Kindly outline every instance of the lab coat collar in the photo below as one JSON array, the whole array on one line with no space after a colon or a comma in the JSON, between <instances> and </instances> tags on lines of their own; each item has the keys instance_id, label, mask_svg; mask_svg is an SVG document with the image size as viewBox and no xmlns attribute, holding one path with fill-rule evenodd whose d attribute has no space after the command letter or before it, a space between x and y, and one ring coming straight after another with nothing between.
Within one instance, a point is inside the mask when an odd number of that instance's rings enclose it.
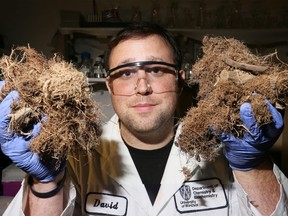
<instances>
[{"instance_id":1,"label":"lab coat collar","mask_svg":"<svg viewBox=\"0 0 288 216\"><path fill-rule=\"evenodd\" d=\"M151 215L157 215L166 204L182 186L186 179L186 178L183 172L183 166L194 172L196 172L199 165L196 160L194 160L189 157L182 152L180 150L175 144L180 133L181 129L181 125L179 125L175 137L174 144L172 147L166 166L161 182L161 186L156 199L154 205L153 211Z\"/></svg>"},{"instance_id":2,"label":"lab coat collar","mask_svg":"<svg viewBox=\"0 0 288 216\"><path fill-rule=\"evenodd\" d=\"M138 199L138 204L146 211L152 208L149 197L143 184L138 174L138 172L131 157L128 149L124 143L121 136L119 128L118 118L115 114L105 127L101 139L101 143L98 149L98 153L99 152L103 158L103 162L102 170L104 171L119 184L137 201Z\"/></svg>"},{"instance_id":3,"label":"lab coat collar","mask_svg":"<svg viewBox=\"0 0 288 216\"><path fill-rule=\"evenodd\" d=\"M149 212L149 215L156 215L179 189L185 180L185 177L182 171L183 166L188 166L192 170L196 170L197 164L191 162L180 150L175 144L172 147L161 182L161 186L154 204L152 208L149 197L143 184L139 176L136 168L128 150L121 137L119 128L118 117L115 115L105 127L108 127L102 131L106 134L102 135L103 141L98 150L102 157L105 157L105 163L103 168L107 173L110 176L124 188L135 200L139 200L139 204L144 209ZM182 126L179 126L174 139L176 140L179 135Z\"/></svg>"}]
</instances>

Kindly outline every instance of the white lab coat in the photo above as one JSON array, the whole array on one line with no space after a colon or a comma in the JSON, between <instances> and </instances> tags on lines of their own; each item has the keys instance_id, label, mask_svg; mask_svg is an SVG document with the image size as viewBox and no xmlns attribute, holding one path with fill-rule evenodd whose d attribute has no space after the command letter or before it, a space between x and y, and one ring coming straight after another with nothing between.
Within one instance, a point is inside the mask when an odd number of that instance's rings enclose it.
<instances>
[{"instance_id":1,"label":"white lab coat","mask_svg":"<svg viewBox=\"0 0 288 216\"><path fill-rule=\"evenodd\" d=\"M222 216L229 215L260 215L250 204L247 196L239 184L235 181L231 170L228 166L225 159L222 154L214 162L198 162L192 158L188 160L187 156L181 152L177 146L173 144L161 182L161 186L153 207L135 167L132 159L127 148L123 142L120 135L118 121L118 117L114 116L104 128L101 143L98 147L97 152L93 152L91 155L75 154L69 157L68 169L69 173L64 190L65 189L67 205L62 215L99 215L156 216L197 215L197 216L208 215ZM276 165L274 165L274 172L281 186L281 197L273 215L279 215L283 216L288 215L286 204L287 200L288 184L287 178L283 175ZM8 208L4 215L22 215L21 208L25 204L26 196L27 184L25 179L20 190L15 198ZM182 170L184 166L193 171L190 179L186 180ZM176 139L180 131L178 128Z\"/></svg>"}]
</instances>

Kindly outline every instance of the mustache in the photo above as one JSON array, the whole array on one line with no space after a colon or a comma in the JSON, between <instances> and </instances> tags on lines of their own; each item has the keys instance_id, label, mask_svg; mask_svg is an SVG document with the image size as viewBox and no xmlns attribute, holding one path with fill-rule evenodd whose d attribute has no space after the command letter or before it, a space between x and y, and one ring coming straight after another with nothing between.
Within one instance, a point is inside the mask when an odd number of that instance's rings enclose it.
<instances>
[{"instance_id":1,"label":"mustache","mask_svg":"<svg viewBox=\"0 0 288 216\"><path fill-rule=\"evenodd\" d=\"M157 102L153 99L147 95L146 96L144 95L139 95L136 100L136 101L133 102L132 106L135 106L143 104L156 104Z\"/></svg>"}]
</instances>

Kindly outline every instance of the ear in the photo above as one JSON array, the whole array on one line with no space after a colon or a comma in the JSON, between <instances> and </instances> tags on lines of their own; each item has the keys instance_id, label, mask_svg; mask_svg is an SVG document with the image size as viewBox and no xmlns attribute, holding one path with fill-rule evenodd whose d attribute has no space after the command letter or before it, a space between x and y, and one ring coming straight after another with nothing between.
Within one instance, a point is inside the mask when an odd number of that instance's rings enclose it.
<instances>
[{"instance_id":1,"label":"ear","mask_svg":"<svg viewBox=\"0 0 288 216\"><path fill-rule=\"evenodd\" d=\"M185 83L185 72L184 70L180 70L178 76L178 86L179 94L181 94L183 90Z\"/></svg>"},{"instance_id":2,"label":"ear","mask_svg":"<svg viewBox=\"0 0 288 216\"><path fill-rule=\"evenodd\" d=\"M112 89L111 89L109 77L106 77L106 81L105 79L106 86L108 90L110 95L112 95Z\"/></svg>"},{"instance_id":3,"label":"ear","mask_svg":"<svg viewBox=\"0 0 288 216\"><path fill-rule=\"evenodd\" d=\"M186 74L184 70L180 70L179 73L180 76L178 77L181 77L184 81L186 78Z\"/></svg>"}]
</instances>

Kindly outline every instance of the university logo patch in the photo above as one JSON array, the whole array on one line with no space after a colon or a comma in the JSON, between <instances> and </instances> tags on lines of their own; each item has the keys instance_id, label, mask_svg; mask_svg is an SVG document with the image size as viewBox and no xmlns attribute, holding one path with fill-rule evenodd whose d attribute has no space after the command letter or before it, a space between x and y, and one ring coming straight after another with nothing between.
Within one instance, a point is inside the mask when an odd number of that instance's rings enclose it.
<instances>
[{"instance_id":1,"label":"university logo patch","mask_svg":"<svg viewBox=\"0 0 288 216\"><path fill-rule=\"evenodd\" d=\"M193 212L198 211L202 211L214 209L224 208L228 206L228 203L224 188L219 178L212 178L210 179L204 179L195 181L191 181L185 182L183 186L178 190L174 196L175 203L177 211L181 213Z\"/></svg>"},{"instance_id":2,"label":"university logo patch","mask_svg":"<svg viewBox=\"0 0 288 216\"><path fill-rule=\"evenodd\" d=\"M180 188L179 192L180 190L180 194L184 200L189 200L191 197L191 189L189 185L184 185Z\"/></svg>"}]
</instances>

